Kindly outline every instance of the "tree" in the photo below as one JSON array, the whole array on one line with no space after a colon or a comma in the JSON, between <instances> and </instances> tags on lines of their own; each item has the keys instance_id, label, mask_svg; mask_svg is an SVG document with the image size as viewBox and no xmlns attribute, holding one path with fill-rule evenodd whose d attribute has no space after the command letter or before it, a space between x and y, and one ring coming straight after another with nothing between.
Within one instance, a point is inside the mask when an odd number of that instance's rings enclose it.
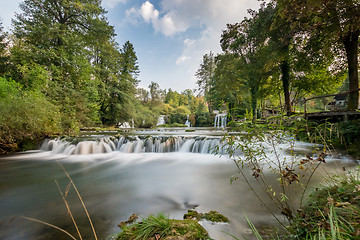
<instances>
[{"instance_id":1,"label":"tree","mask_svg":"<svg viewBox=\"0 0 360 240\"><path fill-rule=\"evenodd\" d=\"M95 72L92 64L95 62L94 55L92 51L98 43L113 36L113 28L106 22L105 11L101 6L101 0L78 0L72 1L66 0L62 1L38 0L34 1L26 0L19 5L22 13L17 15L13 21L14 33L18 43L12 50L13 60L13 75L18 76L17 81L22 81L21 67L26 64L42 66L48 73L49 78L45 86L44 92L49 99L61 107L63 127L72 128L79 124L92 124L99 121L98 111L99 107L99 97L97 89L99 79L95 77Z\"/></svg>"},{"instance_id":2,"label":"tree","mask_svg":"<svg viewBox=\"0 0 360 240\"><path fill-rule=\"evenodd\" d=\"M216 67L214 54L215 53L211 52L210 53L203 56L203 60L200 66L195 75L199 80L197 82L200 92L204 93L205 98L208 102L210 100L209 97L209 93L212 79L215 73L215 69Z\"/></svg>"},{"instance_id":3,"label":"tree","mask_svg":"<svg viewBox=\"0 0 360 240\"><path fill-rule=\"evenodd\" d=\"M7 55L7 48L8 44L6 39L8 34L3 31L2 21L0 19L0 76L2 76L6 73L6 69L7 63L9 57Z\"/></svg>"},{"instance_id":4,"label":"tree","mask_svg":"<svg viewBox=\"0 0 360 240\"><path fill-rule=\"evenodd\" d=\"M276 0L281 10L282 17L291 22L293 26L297 27L301 24L304 36L309 36L310 40L308 41L313 49L325 49L330 52L333 52L340 56L342 56L346 59L349 79L349 91L351 92L349 96L348 109L359 109L359 95L358 56L360 25L360 3L356 0L350 0L330 1L326 0L310 1L302 0L298 1Z\"/></svg>"},{"instance_id":5,"label":"tree","mask_svg":"<svg viewBox=\"0 0 360 240\"><path fill-rule=\"evenodd\" d=\"M151 100L151 105L153 106L160 100L160 96L161 90L159 84L155 82L151 82L148 87L149 89Z\"/></svg>"},{"instance_id":6,"label":"tree","mask_svg":"<svg viewBox=\"0 0 360 240\"><path fill-rule=\"evenodd\" d=\"M224 30L220 41L222 49L225 53L233 53L237 62L238 60L238 71L240 79L249 87L251 98L251 107L253 112L254 120L256 119L257 113L257 102L259 95L259 90L263 81L269 77L269 73L266 68L267 61L266 56L270 55L267 42L267 28L263 25L267 23L266 18L268 15L268 10L263 3L258 12L254 11L250 11L252 18L248 19L244 19L241 23L232 24L228 24L226 30Z\"/></svg>"},{"instance_id":7,"label":"tree","mask_svg":"<svg viewBox=\"0 0 360 240\"><path fill-rule=\"evenodd\" d=\"M273 62L279 67L281 75L281 79L284 96L285 104L285 110L288 116L290 116L292 112L290 94L291 78L290 80L291 72L291 52L290 48L292 44L295 33L290 27L290 23L279 15L279 11L277 5L276 7L272 1L266 6L267 12L266 24L269 28L269 44L273 51L272 58L273 56Z\"/></svg>"},{"instance_id":8,"label":"tree","mask_svg":"<svg viewBox=\"0 0 360 240\"><path fill-rule=\"evenodd\" d=\"M137 96L138 100L140 100L142 104L144 104L148 103L150 95L149 97L149 91L145 90L147 89L142 88L138 88L137 91Z\"/></svg>"}]
</instances>

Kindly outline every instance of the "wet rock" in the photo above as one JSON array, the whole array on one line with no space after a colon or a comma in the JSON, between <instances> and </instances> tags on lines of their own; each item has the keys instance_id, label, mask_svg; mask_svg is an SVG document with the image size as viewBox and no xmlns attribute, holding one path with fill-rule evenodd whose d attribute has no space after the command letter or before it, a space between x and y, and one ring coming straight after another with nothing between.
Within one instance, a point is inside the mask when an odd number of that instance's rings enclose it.
<instances>
[{"instance_id":1,"label":"wet rock","mask_svg":"<svg viewBox=\"0 0 360 240\"><path fill-rule=\"evenodd\" d=\"M134 212L128 219L127 221L119 223L118 226L120 228L122 228L128 225L129 224L131 224L135 222L138 218L138 217Z\"/></svg>"}]
</instances>

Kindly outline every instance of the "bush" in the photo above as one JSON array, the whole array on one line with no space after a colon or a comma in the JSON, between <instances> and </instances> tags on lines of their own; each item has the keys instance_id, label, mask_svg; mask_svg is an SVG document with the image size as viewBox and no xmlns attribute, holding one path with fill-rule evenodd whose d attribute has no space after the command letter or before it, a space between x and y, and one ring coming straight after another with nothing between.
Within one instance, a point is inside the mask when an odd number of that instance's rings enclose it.
<instances>
[{"instance_id":1,"label":"bush","mask_svg":"<svg viewBox=\"0 0 360 240\"><path fill-rule=\"evenodd\" d=\"M31 140L37 139L60 131L59 125L60 117L57 107L50 103L41 93L22 90L20 84L0 78L0 153L4 153L18 150L22 143Z\"/></svg>"},{"instance_id":2,"label":"bush","mask_svg":"<svg viewBox=\"0 0 360 240\"><path fill-rule=\"evenodd\" d=\"M323 239L359 239L360 227L359 223L360 219L359 215L360 209L360 205L359 201L360 195L360 173L358 168L356 171L351 172L344 176L337 176L330 178L327 184L317 188L310 194L304 207L300 209L292 227L297 236L302 239L311 236L323 236Z\"/></svg>"},{"instance_id":3,"label":"bush","mask_svg":"<svg viewBox=\"0 0 360 240\"><path fill-rule=\"evenodd\" d=\"M197 127L210 127L214 125L214 116L208 112L203 112L205 113L200 113L196 114L196 118L195 125Z\"/></svg>"},{"instance_id":4,"label":"bush","mask_svg":"<svg viewBox=\"0 0 360 240\"><path fill-rule=\"evenodd\" d=\"M176 108L175 108L173 112L176 113L184 115L188 115L192 113L191 112L186 106L180 106Z\"/></svg>"},{"instance_id":5,"label":"bush","mask_svg":"<svg viewBox=\"0 0 360 240\"><path fill-rule=\"evenodd\" d=\"M176 113L171 113L168 117L167 123L172 124L176 123L185 124L186 120L187 120L187 116L186 114Z\"/></svg>"}]
</instances>

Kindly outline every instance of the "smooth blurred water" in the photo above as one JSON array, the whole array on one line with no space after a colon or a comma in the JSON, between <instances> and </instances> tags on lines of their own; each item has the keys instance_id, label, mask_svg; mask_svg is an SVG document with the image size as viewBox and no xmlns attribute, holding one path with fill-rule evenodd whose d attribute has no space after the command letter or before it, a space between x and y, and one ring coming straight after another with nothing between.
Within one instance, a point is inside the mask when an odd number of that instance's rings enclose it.
<instances>
[{"instance_id":1,"label":"smooth blurred water","mask_svg":"<svg viewBox=\"0 0 360 240\"><path fill-rule=\"evenodd\" d=\"M220 157L215 155L188 152L148 153L127 153L116 151L105 153L74 155L69 155L47 151L32 151L0 158L0 239L18 240L33 239L69 239L65 234L41 224L22 219L21 215L45 221L65 229L77 237L76 232L54 180L59 183L61 189L64 193L69 182L59 163L61 163L71 176L82 196L88 209L95 226L99 239L105 239L107 235L120 231L116 224L126 220L133 212L144 217L161 212L167 214L172 218L181 219L191 204L198 204L197 211L202 212L216 210L228 217L232 221L228 224L212 224L208 222L202 222L214 239L233 239L223 232L232 234L240 239L244 236L250 237L250 231L244 220L244 213L257 225L267 224L276 225L276 221L258 201L245 182L240 179L230 185L230 177L237 174L234 164L231 160L224 156ZM67 199L72 212L80 227L84 239L93 239L88 221L73 189L70 189ZM353 165L347 158L335 159L325 165L325 170L321 169L317 176L318 180L326 173L340 169L344 165ZM297 151L308 151L308 145L297 145ZM269 181L277 182L270 174Z\"/></svg>"}]
</instances>

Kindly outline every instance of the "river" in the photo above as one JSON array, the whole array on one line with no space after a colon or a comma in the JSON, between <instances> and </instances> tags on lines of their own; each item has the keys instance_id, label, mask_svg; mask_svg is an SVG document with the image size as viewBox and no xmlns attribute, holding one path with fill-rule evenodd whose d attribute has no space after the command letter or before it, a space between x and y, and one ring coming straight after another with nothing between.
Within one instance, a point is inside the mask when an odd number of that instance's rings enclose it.
<instances>
[{"instance_id":1,"label":"river","mask_svg":"<svg viewBox=\"0 0 360 240\"><path fill-rule=\"evenodd\" d=\"M201 223L209 232L213 239L233 239L227 233L231 234L239 238L252 236L250 230L244 219L245 213L255 225L277 225L276 221L255 197L245 182L240 179L230 184L230 177L237 174L233 161L226 157L212 154L213 147L220 144L220 137L224 132L205 129L196 129L192 132L161 129L161 131L144 131L132 133L131 137L109 136L110 132L97 135L90 133L75 141L55 140L46 140L38 150L14 154L0 158L0 239L16 240L35 239L69 239L64 233L36 222L25 220L20 216L26 216L59 226L76 236L76 232L55 181L57 181L62 192L66 192L69 182L60 164L67 170L79 190L91 217L99 239L105 239L108 235L119 232L118 223L126 220L133 212L143 217L161 212L172 218L181 219L188 209L197 204L196 211L203 212L215 210L230 218L230 223L214 224L205 221ZM71 188L66 197L73 215L77 221L84 239L94 239L86 216L73 188ZM340 157L330 157L315 179L321 179L324 173L338 171L344 166L348 167L354 165L353 161L344 155ZM305 153L312 147L308 144L296 142L297 151ZM286 148L282 153L287 154Z\"/></svg>"}]
</instances>

